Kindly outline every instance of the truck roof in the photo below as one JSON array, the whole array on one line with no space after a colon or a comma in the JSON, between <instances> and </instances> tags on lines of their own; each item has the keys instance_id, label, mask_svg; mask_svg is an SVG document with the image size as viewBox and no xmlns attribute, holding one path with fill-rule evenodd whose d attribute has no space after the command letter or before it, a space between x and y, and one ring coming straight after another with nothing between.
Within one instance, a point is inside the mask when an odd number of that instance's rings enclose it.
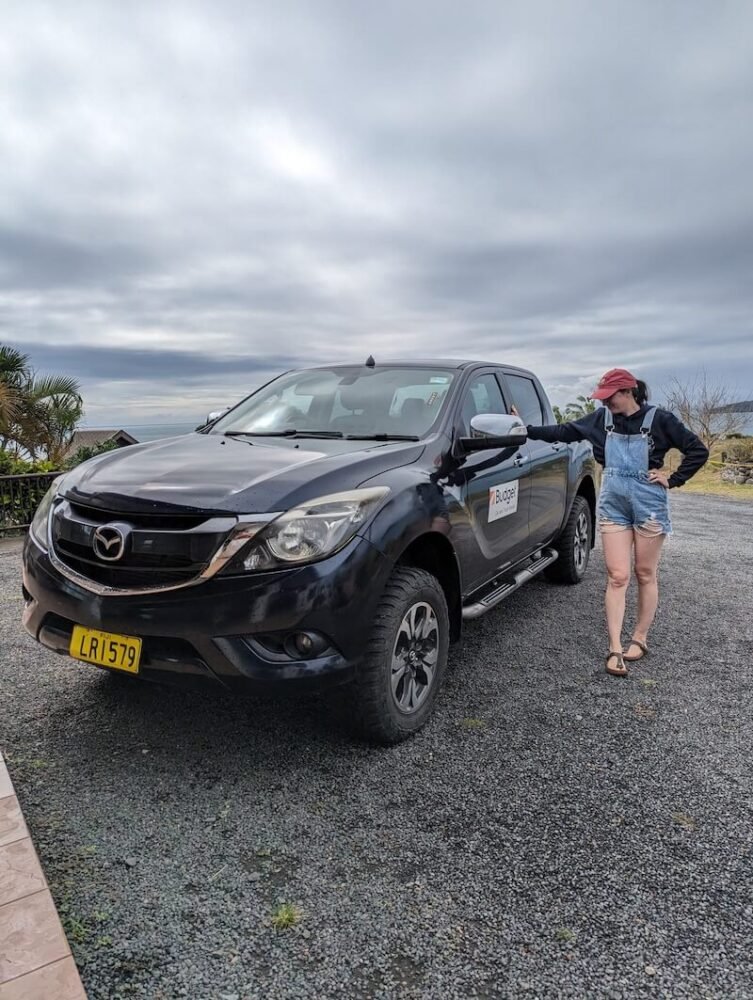
<instances>
[{"instance_id":1,"label":"truck roof","mask_svg":"<svg viewBox=\"0 0 753 1000\"><path fill-rule=\"evenodd\" d=\"M387 358L375 361L374 368L387 367L420 368L447 368L460 370L477 366L502 367L528 375L532 374L529 370L504 362L473 359L424 358L416 359L394 358ZM366 367L355 362L312 366L315 369L352 368Z\"/></svg>"}]
</instances>

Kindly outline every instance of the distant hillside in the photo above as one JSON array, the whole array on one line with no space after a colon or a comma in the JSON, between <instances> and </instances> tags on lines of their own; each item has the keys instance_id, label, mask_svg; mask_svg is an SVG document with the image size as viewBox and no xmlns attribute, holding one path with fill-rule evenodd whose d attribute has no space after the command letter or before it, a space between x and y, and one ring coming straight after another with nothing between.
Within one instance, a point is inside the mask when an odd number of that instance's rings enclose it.
<instances>
[{"instance_id":1,"label":"distant hillside","mask_svg":"<svg viewBox=\"0 0 753 1000\"><path fill-rule=\"evenodd\" d=\"M717 412L751 413L753 413L753 400L739 402L730 404L718 408Z\"/></svg>"}]
</instances>

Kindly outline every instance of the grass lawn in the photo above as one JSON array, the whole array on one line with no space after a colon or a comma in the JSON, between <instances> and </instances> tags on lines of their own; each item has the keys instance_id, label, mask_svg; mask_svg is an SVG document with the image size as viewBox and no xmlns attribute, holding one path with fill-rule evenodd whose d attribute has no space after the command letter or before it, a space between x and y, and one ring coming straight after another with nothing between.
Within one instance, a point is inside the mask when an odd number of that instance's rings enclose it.
<instances>
[{"instance_id":1,"label":"grass lawn","mask_svg":"<svg viewBox=\"0 0 753 1000\"><path fill-rule=\"evenodd\" d=\"M683 492L718 495L740 500L747 500L753 502L753 485L738 485L721 481L721 468L711 463L719 461L721 449L715 449L712 453L709 463L702 469L686 484L682 488ZM665 461L665 468L671 472L678 468L682 457L678 451L672 450L667 455Z\"/></svg>"}]
</instances>

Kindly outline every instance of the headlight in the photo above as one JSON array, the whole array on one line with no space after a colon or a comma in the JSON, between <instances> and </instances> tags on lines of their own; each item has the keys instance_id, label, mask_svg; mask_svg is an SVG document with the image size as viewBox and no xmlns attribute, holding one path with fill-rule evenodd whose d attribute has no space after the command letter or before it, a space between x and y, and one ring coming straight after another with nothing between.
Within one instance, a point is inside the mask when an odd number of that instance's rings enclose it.
<instances>
[{"instance_id":1,"label":"headlight","mask_svg":"<svg viewBox=\"0 0 753 1000\"><path fill-rule=\"evenodd\" d=\"M388 492L388 488L367 488L320 498L285 513L264 527L253 539L228 565L225 572L232 573L260 571L281 566L308 563L331 555L350 541Z\"/></svg>"},{"instance_id":2,"label":"headlight","mask_svg":"<svg viewBox=\"0 0 753 1000\"><path fill-rule=\"evenodd\" d=\"M36 543L46 550L48 546L48 534L47 529L49 513L55 498L59 491L63 476L59 476L53 483L41 501L36 511L29 530Z\"/></svg>"}]
</instances>

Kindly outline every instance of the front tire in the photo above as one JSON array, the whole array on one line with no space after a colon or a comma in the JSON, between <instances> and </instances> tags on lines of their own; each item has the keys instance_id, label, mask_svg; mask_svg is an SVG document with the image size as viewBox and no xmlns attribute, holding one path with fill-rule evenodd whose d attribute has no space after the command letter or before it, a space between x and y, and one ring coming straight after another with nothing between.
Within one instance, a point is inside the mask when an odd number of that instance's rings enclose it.
<instances>
[{"instance_id":1,"label":"front tire","mask_svg":"<svg viewBox=\"0 0 753 1000\"><path fill-rule=\"evenodd\" d=\"M566 523L559 536L552 544L559 554L559 558L546 571L547 577L554 582L572 585L580 583L584 577L588 567L592 545L592 512L587 500L582 496L576 496Z\"/></svg>"},{"instance_id":2,"label":"front tire","mask_svg":"<svg viewBox=\"0 0 753 1000\"><path fill-rule=\"evenodd\" d=\"M371 742L387 745L398 743L410 737L424 725L432 712L446 668L449 645L449 617L445 595L437 579L426 571L409 567L397 567L390 578L378 606L369 643L351 692L354 721L360 735Z\"/></svg>"}]
</instances>

